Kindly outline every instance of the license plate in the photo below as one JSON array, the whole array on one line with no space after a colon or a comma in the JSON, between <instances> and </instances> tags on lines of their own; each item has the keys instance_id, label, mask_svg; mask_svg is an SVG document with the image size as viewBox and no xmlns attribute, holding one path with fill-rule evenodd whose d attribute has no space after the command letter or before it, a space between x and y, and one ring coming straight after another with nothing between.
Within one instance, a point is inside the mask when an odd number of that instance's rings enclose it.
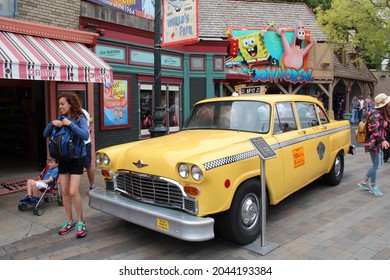
<instances>
[{"instance_id":1,"label":"license plate","mask_svg":"<svg viewBox=\"0 0 390 280\"><path fill-rule=\"evenodd\" d=\"M169 221L158 218L157 218L156 222L157 228L165 231L169 231Z\"/></svg>"}]
</instances>

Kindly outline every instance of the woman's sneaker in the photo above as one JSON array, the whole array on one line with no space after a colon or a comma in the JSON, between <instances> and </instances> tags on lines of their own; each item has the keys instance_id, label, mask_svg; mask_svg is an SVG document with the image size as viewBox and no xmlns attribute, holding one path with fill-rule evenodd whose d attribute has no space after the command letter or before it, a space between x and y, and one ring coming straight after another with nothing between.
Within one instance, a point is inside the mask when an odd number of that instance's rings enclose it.
<instances>
[{"instance_id":1,"label":"woman's sneaker","mask_svg":"<svg viewBox=\"0 0 390 280\"><path fill-rule=\"evenodd\" d=\"M61 236L62 235L69 233L72 229L73 231L75 227L75 223L73 222L65 221L63 225L61 227L58 232Z\"/></svg>"},{"instance_id":2,"label":"woman's sneaker","mask_svg":"<svg viewBox=\"0 0 390 280\"><path fill-rule=\"evenodd\" d=\"M360 188L361 188L365 190L366 190L370 191L371 189L369 185L367 185L369 184L362 181L357 184Z\"/></svg>"},{"instance_id":3,"label":"woman's sneaker","mask_svg":"<svg viewBox=\"0 0 390 280\"><path fill-rule=\"evenodd\" d=\"M383 194L378 187L373 187L368 191L375 196L379 197L383 196Z\"/></svg>"},{"instance_id":4,"label":"woman's sneaker","mask_svg":"<svg viewBox=\"0 0 390 280\"><path fill-rule=\"evenodd\" d=\"M76 230L76 236L79 238L85 237L87 233L85 223L81 221L77 223Z\"/></svg>"}]
</instances>

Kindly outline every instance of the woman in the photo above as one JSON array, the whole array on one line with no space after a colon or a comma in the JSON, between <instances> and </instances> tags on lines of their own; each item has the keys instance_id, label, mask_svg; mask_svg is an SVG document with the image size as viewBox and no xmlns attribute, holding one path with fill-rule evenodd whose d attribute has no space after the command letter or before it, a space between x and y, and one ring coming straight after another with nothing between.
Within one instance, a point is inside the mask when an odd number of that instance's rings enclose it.
<instances>
[{"instance_id":1,"label":"woman","mask_svg":"<svg viewBox=\"0 0 390 280\"><path fill-rule=\"evenodd\" d=\"M52 136L53 129L62 127L63 126L68 126L79 139L75 139L74 143L79 143L76 149L76 151L78 158L67 161L59 160L59 180L63 198L63 202L67 219L61 227L58 232L61 236L76 228L76 237L84 237L87 233L82 210L82 201L79 190L80 186L81 176L83 173L83 164L82 159L86 154L86 150L83 141L88 140L89 136L88 124L86 118L83 113L78 95L70 92L65 92L58 97L59 112L61 116L57 119L50 122L44 131L43 136L48 137ZM77 216L77 225L72 216L72 205L74 206Z\"/></svg>"},{"instance_id":2,"label":"woman","mask_svg":"<svg viewBox=\"0 0 390 280\"><path fill-rule=\"evenodd\" d=\"M354 124L358 123L359 121L358 116L358 112L360 108L360 103L357 97L358 96L354 96L352 101L351 104L351 112L352 114L351 119L351 123Z\"/></svg>"},{"instance_id":3,"label":"woman","mask_svg":"<svg viewBox=\"0 0 390 280\"><path fill-rule=\"evenodd\" d=\"M378 169L382 166L383 162L383 149L389 149L389 142L385 140L390 121L390 97L383 93L379 93L375 98L375 106L372 112L368 117L368 138L364 145L366 149L369 153L372 161L372 165L362 180L358 184L358 186L369 191L372 194L376 196L383 196L383 194L379 188L376 184L377 174ZM368 182L371 178L371 187Z\"/></svg>"}]
</instances>

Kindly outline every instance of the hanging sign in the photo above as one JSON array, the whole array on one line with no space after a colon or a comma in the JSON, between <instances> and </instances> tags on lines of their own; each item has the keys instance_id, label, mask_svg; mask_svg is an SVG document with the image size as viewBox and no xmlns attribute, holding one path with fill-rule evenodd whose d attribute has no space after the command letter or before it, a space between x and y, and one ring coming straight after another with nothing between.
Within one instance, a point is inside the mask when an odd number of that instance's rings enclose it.
<instances>
[{"instance_id":1,"label":"hanging sign","mask_svg":"<svg viewBox=\"0 0 390 280\"><path fill-rule=\"evenodd\" d=\"M178 46L197 42L199 41L198 26L198 0L163 0L162 37L162 47L171 46Z\"/></svg>"}]
</instances>

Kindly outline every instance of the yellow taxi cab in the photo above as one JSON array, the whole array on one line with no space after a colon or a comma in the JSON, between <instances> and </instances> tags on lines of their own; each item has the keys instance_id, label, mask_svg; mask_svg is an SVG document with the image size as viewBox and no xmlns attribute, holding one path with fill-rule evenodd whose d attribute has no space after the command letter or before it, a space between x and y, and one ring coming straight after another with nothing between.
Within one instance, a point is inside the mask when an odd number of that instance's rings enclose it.
<instances>
[{"instance_id":1,"label":"yellow taxi cab","mask_svg":"<svg viewBox=\"0 0 390 280\"><path fill-rule=\"evenodd\" d=\"M263 201L270 205L275 205L293 193L322 177L328 185L335 186L341 182L344 170L344 156L354 153L354 147L351 143L350 125L348 121L337 121L329 118L321 102L311 96L287 95L251 95L206 99L195 104L187 121L179 132L159 137L108 147L96 152L97 165L101 168L104 185L103 189L95 188L89 192L89 205L93 208L138 225L187 241L202 241L212 239L217 235L231 242L242 245L255 241L261 232ZM275 156L266 160L265 175L261 174L261 158L258 151L250 140L259 137L273 150ZM261 176L265 176L266 198L261 198Z\"/></svg>"}]
</instances>

